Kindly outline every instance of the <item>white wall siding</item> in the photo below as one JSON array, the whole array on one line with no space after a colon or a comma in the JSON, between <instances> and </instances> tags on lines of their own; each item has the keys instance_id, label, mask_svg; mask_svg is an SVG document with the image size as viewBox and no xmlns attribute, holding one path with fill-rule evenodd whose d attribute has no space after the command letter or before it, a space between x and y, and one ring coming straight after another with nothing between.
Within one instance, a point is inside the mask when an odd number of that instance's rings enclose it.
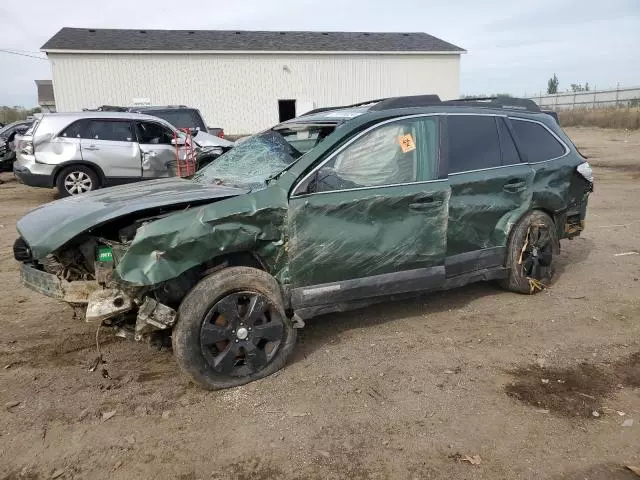
<instances>
[{"instance_id":1,"label":"white wall siding","mask_svg":"<svg viewBox=\"0 0 640 480\"><path fill-rule=\"evenodd\" d=\"M149 99L152 105L183 104L200 108L209 126L222 126L228 134L252 133L278 123L278 99L296 99L299 105L333 106L389 96L437 93L443 98L459 97L459 54L414 55L366 54L349 55L285 54L70 54L50 53L57 110L62 112L103 105L132 105L135 99Z\"/></svg>"}]
</instances>

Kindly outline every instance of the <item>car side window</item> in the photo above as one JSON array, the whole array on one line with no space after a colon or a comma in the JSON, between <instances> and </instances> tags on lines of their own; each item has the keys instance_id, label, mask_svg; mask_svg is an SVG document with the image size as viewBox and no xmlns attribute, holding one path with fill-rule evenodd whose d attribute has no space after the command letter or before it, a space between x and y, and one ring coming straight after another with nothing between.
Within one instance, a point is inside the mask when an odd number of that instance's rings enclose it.
<instances>
[{"instance_id":1,"label":"car side window","mask_svg":"<svg viewBox=\"0 0 640 480\"><path fill-rule=\"evenodd\" d=\"M508 127L504 118L497 118L502 154L502 166L520 164L520 158L513 139Z\"/></svg>"},{"instance_id":2,"label":"car side window","mask_svg":"<svg viewBox=\"0 0 640 480\"><path fill-rule=\"evenodd\" d=\"M479 115L449 115L447 119L449 158L449 174L501 166L501 153L495 117Z\"/></svg>"},{"instance_id":3,"label":"car side window","mask_svg":"<svg viewBox=\"0 0 640 480\"><path fill-rule=\"evenodd\" d=\"M538 123L512 118L511 119L511 124L517 137L518 143L527 161L533 163L549 160L563 156L566 152L565 148L545 127Z\"/></svg>"},{"instance_id":4,"label":"car side window","mask_svg":"<svg viewBox=\"0 0 640 480\"><path fill-rule=\"evenodd\" d=\"M82 138L86 125L86 121L82 120L74 122L70 125L59 134L59 137L68 138Z\"/></svg>"},{"instance_id":5,"label":"car side window","mask_svg":"<svg viewBox=\"0 0 640 480\"><path fill-rule=\"evenodd\" d=\"M168 128L160 124L152 122L137 122L138 140L140 144L161 145L171 145L171 141L173 138L173 132Z\"/></svg>"},{"instance_id":6,"label":"car side window","mask_svg":"<svg viewBox=\"0 0 640 480\"><path fill-rule=\"evenodd\" d=\"M84 133L83 138L95 140L121 141L126 142L131 142L135 139L132 129L131 122L126 121L108 120L91 120L87 128Z\"/></svg>"},{"instance_id":7,"label":"car side window","mask_svg":"<svg viewBox=\"0 0 640 480\"><path fill-rule=\"evenodd\" d=\"M428 180L437 178L437 168L438 122L437 117L423 117L419 118L405 119L380 126L365 134L332 158L318 170L309 191L316 192L390 185L414 182L419 179Z\"/></svg>"}]
</instances>

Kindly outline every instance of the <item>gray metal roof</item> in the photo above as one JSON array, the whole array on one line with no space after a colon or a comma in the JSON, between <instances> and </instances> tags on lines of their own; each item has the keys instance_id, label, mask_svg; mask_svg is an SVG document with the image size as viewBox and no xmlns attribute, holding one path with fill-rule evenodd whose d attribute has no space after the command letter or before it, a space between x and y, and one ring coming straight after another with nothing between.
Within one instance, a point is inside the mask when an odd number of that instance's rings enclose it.
<instances>
[{"instance_id":1,"label":"gray metal roof","mask_svg":"<svg viewBox=\"0 0 640 480\"><path fill-rule=\"evenodd\" d=\"M35 80L37 88L37 92L38 102L39 105L55 105L54 91L53 89L52 80Z\"/></svg>"},{"instance_id":2,"label":"gray metal roof","mask_svg":"<svg viewBox=\"0 0 640 480\"><path fill-rule=\"evenodd\" d=\"M230 31L208 30L137 30L72 28L64 27L42 46L42 50L78 50L85 51L108 50L165 51L315 51L372 52L440 52L463 53L464 49L425 33L322 32L296 31Z\"/></svg>"}]
</instances>

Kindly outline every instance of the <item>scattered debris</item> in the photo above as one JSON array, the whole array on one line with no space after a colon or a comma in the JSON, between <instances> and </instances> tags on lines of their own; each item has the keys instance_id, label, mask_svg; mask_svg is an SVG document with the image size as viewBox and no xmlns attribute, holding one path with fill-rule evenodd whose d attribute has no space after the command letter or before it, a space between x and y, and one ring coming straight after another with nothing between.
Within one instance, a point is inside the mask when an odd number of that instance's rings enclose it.
<instances>
[{"instance_id":1,"label":"scattered debris","mask_svg":"<svg viewBox=\"0 0 640 480\"><path fill-rule=\"evenodd\" d=\"M465 455L464 458L461 459L461 461L465 461L468 462L473 465L480 465L481 463L481 458L479 455L469 456Z\"/></svg>"},{"instance_id":2,"label":"scattered debris","mask_svg":"<svg viewBox=\"0 0 640 480\"><path fill-rule=\"evenodd\" d=\"M56 469L53 473L52 472L51 479L56 479L60 477L64 474L65 470L63 469Z\"/></svg>"},{"instance_id":3,"label":"scattered debris","mask_svg":"<svg viewBox=\"0 0 640 480\"><path fill-rule=\"evenodd\" d=\"M19 401L10 401L6 403L5 404L5 409L8 410L9 410L20 405L22 403Z\"/></svg>"},{"instance_id":4,"label":"scattered debris","mask_svg":"<svg viewBox=\"0 0 640 480\"><path fill-rule=\"evenodd\" d=\"M592 416L597 418L601 416L600 412L596 410L595 410L592 412Z\"/></svg>"},{"instance_id":5,"label":"scattered debris","mask_svg":"<svg viewBox=\"0 0 640 480\"><path fill-rule=\"evenodd\" d=\"M536 412L539 413L547 414L551 411L548 409L537 409Z\"/></svg>"},{"instance_id":6,"label":"scattered debris","mask_svg":"<svg viewBox=\"0 0 640 480\"><path fill-rule=\"evenodd\" d=\"M161 416L163 419L167 419L171 416L171 412L167 410L162 412Z\"/></svg>"},{"instance_id":7,"label":"scattered debris","mask_svg":"<svg viewBox=\"0 0 640 480\"><path fill-rule=\"evenodd\" d=\"M310 416L311 414L307 412L289 412L289 416L294 417L303 417Z\"/></svg>"},{"instance_id":8,"label":"scattered debris","mask_svg":"<svg viewBox=\"0 0 640 480\"><path fill-rule=\"evenodd\" d=\"M616 411L616 413L620 416L624 416L626 415L625 412L621 411Z\"/></svg>"},{"instance_id":9,"label":"scattered debris","mask_svg":"<svg viewBox=\"0 0 640 480\"><path fill-rule=\"evenodd\" d=\"M634 420L632 419L627 419L622 423L622 427L632 427L634 422Z\"/></svg>"},{"instance_id":10,"label":"scattered debris","mask_svg":"<svg viewBox=\"0 0 640 480\"><path fill-rule=\"evenodd\" d=\"M12 362L4 366L5 371L6 369L10 369L12 366L16 365L17 362Z\"/></svg>"},{"instance_id":11,"label":"scattered debris","mask_svg":"<svg viewBox=\"0 0 640 480\"><path fill-rule=\"evenodd\" d=\"M631 252L626 252L615 254L613 255L616 257L634 255L640 255L640 252L634 251L629 251Z\"/></svg>"},{"instance_id":12,"label":"scattered debris","mask_svg":"<svg viewBox=\"0 0 640 480\"><path fill-rule=\"evenodd\" d=\"M464 455L458 452L448 455L448 458L453 459L456 463L461 462L467 462L473 465L480 465L482 460L479 455L468 456L470 455Z\"/></svg>"},{"instance_id":13,"label":"scattered debris","mask_svg":"<svg viewBox=\"0 0 640 480\"><path fill-rule=\"evenodd\" d=\"M636 466L634 466L626 465L625 468L632 472L636 475L640 477L640 467Z\"/></svg>"},{"instance_id":14,"label":"scattered debris","mask_svg":"<svg viewBox=\"0 0 640 480\"><path fill-rule=\"evenodd\" d=\"M106 368L102 368L102 377L106 379L112 379L109 374Z\"/></svg>"},{"instance_id":15,"label":"scattered debris","mask_svg":"<svg viewBox=\"0 0 640 480\"><path fill-rule=\"evenodd\" d=\"M390 442L389 440L383 440L382 443L383 446L388 446Z\"/></svg>"},{"instance_id":16,"label":"scattered debris","mask_svg":"<svg viewBox=\"0 0 640 480\"><path fill-rule=\"evenodd\" d=\"M93 372L97 369L99 365L106 363L103 358L102 355L98 355L90 364L88 368L88 372Z\"/></svg>"},{"instance_id":17,"label":"scattered debris","mask_svg":"<svg viewBox=\"0 0 640 480\"><path fill-rule=\"evenodd\" d=\"M543 378L542 380L541 378L541 383L543 384L547 384L549 383L549 379Z\"/></svg>"},{"instance_id":18,"label":"scattered debris","mask_svg":"<svg viewBox=\"0 0 640 480\"><path fill-rule=\"evenodd\" d=\"M114 416L115 416L117 412L116 410L111 410L113 411L103 412L102 415L102 422L104 422L110 419Z\"/></svg>"}]
</instances>

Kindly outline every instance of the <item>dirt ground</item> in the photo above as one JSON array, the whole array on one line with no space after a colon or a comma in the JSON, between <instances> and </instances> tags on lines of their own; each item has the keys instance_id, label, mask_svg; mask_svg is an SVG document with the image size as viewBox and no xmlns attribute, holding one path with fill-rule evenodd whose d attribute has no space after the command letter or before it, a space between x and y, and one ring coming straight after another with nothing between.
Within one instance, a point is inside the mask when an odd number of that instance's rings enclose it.
<instances>
[{"instance_id":1,"label":"dirt ground","mask_svg":"<svg viewBox=\"0 0 640 480\"><path fill-rule=\"evenodd\" d=\"M640 254L640 226L640 132L573 128L567 131L595 168L596 190L590 201L586 230L580 238L563 242L556 284L536 297L508 293L488 283L308 321L290 363L276 375L237 389L209 393L187 383L179 374L171 353L101 334L109 379L87 369L95 356L95 327L73 319L71 308L21 287L12 251L16 220L30 209L54 199L54 192L22 186L3 173L0 189L0 317L4 331L0 343L0 479L90 478L267 479L622 479L638 478L623 466L640 464Z\"/></svg>"}]
</instances>

